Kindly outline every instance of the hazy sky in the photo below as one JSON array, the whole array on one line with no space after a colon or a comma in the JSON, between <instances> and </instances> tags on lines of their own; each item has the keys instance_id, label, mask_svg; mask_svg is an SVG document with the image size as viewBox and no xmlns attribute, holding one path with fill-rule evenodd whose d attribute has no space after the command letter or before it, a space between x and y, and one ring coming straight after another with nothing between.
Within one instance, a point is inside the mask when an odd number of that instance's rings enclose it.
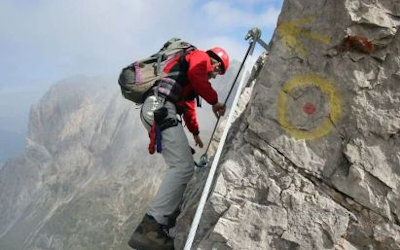
<instances>
[{"instance_id":1,"label":"hazy sky","mask_svg":"<svg viewBox=\"0 0 400 250\"><path fill-rule=\"evenodd\" d=\"M30 96L36 91L39 96L51 84L70 76L81 74L87 75L116 74L124 66L134 60L148 55L159 49L162 44L171 37L180 37L203 49L218 45L225 48L232 57L238 59L242 58L248 44L243 38L249 29L257 25L262 31L264 40L269 43L283 0L217 0L213 1L201 0L65 0L0 0L0 99L5 100L5 96L9 97L18 92L30 93L29 97L20 96L16 103L0 101L0 122L4 121L10 113L10 108L22 102L28 107L31 101Z\"/></svg>"}]
</instances>

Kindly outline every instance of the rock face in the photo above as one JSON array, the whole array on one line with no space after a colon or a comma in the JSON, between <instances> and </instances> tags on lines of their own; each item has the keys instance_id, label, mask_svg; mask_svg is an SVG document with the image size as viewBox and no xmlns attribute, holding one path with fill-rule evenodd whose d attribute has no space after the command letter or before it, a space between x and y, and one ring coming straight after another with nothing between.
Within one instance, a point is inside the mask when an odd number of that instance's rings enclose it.
<instances>
[{"instance_id":1,"label":"rock face","mask_svg":"<svg viewBox=\"0 0 400 250\"><path fill-rule=\"evenodd\" d=\"M400 249L400 31L400 1L342 0L335 1L285 0L277 28L270 45L269 57L258 76L248 106L232 127L205 208L192 249ZM178 250L183 247L207 172L200 169L187 189L182 213L178 220L175 243Z\"/></svg>"},{"instance_id":2,"label":"rock face","mask_svg":"<svg viewBox=\"0 0 400 250\"><path fill-rule=\"evenodd\" d=\"M332 1L286 0L270 45L269 56L263 66L254 71L256 85L249 84L243 95L237 112L238 118L231 128L192 249L400 249L400 32L400 2L391 0L338 0ZM0 249L127 249L126 241L143 214L159 183L159 175L154 175L154 171L162 171L163 163L146 156L147 138L130 103L122 99L118 90L108 86L116 79L78 78L56 85L32 111L26 154L6 163L0 171ZM201 193L208 169L197 169L186 191L181 214L174 232L176 249L182 249Z\"/></svg>"}]
</instances>

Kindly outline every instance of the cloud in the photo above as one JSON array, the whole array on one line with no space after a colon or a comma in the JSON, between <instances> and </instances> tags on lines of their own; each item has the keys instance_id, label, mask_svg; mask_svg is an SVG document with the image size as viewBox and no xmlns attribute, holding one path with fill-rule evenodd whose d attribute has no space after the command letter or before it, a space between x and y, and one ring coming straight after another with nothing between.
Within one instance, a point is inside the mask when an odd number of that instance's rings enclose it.
<instances>
[{"instance_id":1,"label":"cloud","mask_svg":"<svg viewBox=\"0 0 400 250\"><path fill-rule=\"evenodd\" d=\"M220 28L247 27L267 27L271 28L275 27L277 18L280 11L272 5L265 5L268 7L262 9L262 12L254 11L254 9L248 8L259 2L259 1L254 0L250 2L253 4L243 2L241 0L242 4L238 4L234 2L215 1L211 1L205 4L204 4L203 8L208 18L212 19L214 24Z\"/></svg>"},{"instance_id":2,"label":"cloud","mask_svg":"<svg viewBox=\"0 0 400 250\"><path fill-rule=\"evenodd\" d=\"M146 56L160 48L163 42L174 36L183 37L203 49L218 45L227 49L233 58L240 59L248 44L243 38L247 30L256 25L270 33L275 25L278 11L275 6L275 2L252 0L247 4L244 0L231 1L223 1L173 0L169 1L149 0L136 0L132 1L120 0L109 1L103 0L68 1L46 0L28 1L0 0L0 52L2 56L0 60L0 85L30 84L34 82L55 82L70 75L81 74L93 75L107 73L114 73L133 60ZM257 5L263 5L262 12L250 8Z\"/></svg>"},{"instance_id":3,"label":"cloud","mask_svg":"<svg viewBox=\"0 0 400 250\"><path fill-rule=\"evenodd\" d=\"M191 0L86 0L82 1L76 0L0 0L0 98L1 102L0 117L7 115L8 106L15 107L14 114L23 109L27 117L29 105L45 92L49 85L74 75L118 75L120 68L159 49L164 42L172 37L180 37L195 44L199 49L206 49L215 46L220 46L227 50L232 59L241 60L249 44L244 40L245 33L254 26L261 27L263 34L263 38L267 42L273 31L282 0L221 0L217 1ZM7 119L9 125L15 128L16 120Z\"/></svg>"}]
</instances>

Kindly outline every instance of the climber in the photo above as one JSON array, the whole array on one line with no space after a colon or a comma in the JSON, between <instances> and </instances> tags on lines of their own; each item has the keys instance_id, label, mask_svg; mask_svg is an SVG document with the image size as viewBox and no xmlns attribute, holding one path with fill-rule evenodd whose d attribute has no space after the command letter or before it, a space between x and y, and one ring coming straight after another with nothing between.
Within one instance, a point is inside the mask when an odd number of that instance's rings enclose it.
<instances>
[{"instance_id":1,"label":"climber","mask_svg":"<svg viewBox=\"0 0 400 250\"><path fill-rule=\"evenodd\" d=\"M200 96L210 104L216 117L224 116L225 110L225 105L219 101L217 93L212 87L209 80L225 73L229 65L229 57L225 50L219 47L215 47L206 51L194 50L176 57L165 66L164 70L168 75L168 79L163 79L155 85L145 99L141 109L141 120L146 129L151 133L155 125L161 130L162 146L162 155L168 167L157 194L140 224L135 230L128 243L132 248L143 249L174 249L173 240L168 234L168 229L174 227L176 218L179 213L179 208L186 185L192 177L194 166L194 161L189 144L181 123L177 118L177 115L182 115L188 130L192 133L196 146L203 147L203 143L199 135L199 126L196 113L196 100ZM161 85L175 83L169 91L162 91Z\"/></svg>"}]
</instances>

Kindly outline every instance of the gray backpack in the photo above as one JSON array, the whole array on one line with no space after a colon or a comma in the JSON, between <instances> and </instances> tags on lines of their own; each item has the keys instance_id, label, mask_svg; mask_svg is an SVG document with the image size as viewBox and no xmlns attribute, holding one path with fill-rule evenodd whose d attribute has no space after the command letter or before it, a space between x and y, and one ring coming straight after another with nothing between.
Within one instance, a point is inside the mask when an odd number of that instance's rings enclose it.
<instances>
[{"instance_id":1,"label":"gray backpack","mask_svg":"<svg viewBox=\"0 0 400 250\"><path fill-rule=\"evenodd\" d=\"M164 44L162 48L155 54L147 58L135 62L124 68L120 74L118 82L121 88L122 95L127 99L132 101L137 104L142 104L146 95L159 80L165 79L162 84L169 84L171 81L167 79L168 75L164 71L165 65L180 54L181 57L191 51L197 49L194 46L178 38L172 38ZM175 72L171 74L178 74Z\"/></svg>"}]
</instances>

